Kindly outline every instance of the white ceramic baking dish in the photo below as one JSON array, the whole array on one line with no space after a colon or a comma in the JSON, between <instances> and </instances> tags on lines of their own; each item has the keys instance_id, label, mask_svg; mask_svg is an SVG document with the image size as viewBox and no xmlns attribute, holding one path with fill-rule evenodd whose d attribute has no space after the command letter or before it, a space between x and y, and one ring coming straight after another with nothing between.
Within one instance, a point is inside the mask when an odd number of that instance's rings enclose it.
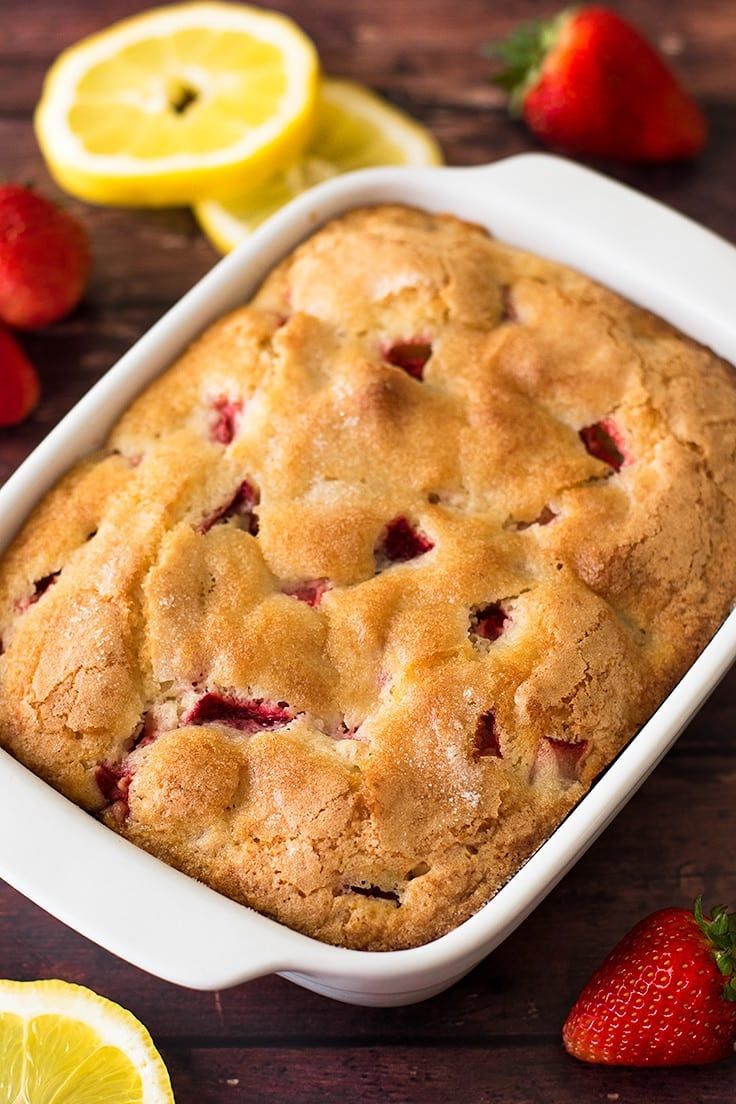
<instances>
[{"instance_id":1,"label":"white ceramic baking dish","mask_svg":"<svg viewBox=\"0 0 736 1104\"><path fill-rule=\"evenodd\" d=\"M0 876L62 921L131 963L172 982L201 989L221 989L275 971L304 986L343 1001L370 1005L404 1005L430 997L460 978L514 930L598 836L666 752L736 657L736 613L732 613L670 696L552 836L498 894L471 919L429 945L397 952L361 952L321 944L231 901L141 851L74 806L5 753L0 752ZM89 392L0 490L0 545L8 542L38 499L76 459L98 446L130 400L212 320L247 299L274 263L324 220L356 205L398 201L453 213L487 226L497 237L574 266L659 313L730 360L736 362L736 320L733 309L736 248L654 202L573 164L549 156L526 155L476 169L372 170L330 181L290 204L206 276Z\"/></svg>"}]
</instances>

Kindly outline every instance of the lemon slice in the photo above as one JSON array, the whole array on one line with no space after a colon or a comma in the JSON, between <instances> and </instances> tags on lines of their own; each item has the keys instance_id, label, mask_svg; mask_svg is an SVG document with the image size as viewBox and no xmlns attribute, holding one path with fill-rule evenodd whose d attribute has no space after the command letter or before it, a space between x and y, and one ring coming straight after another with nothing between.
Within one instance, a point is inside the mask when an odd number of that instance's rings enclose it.
<instances>
[{"instance_id":1,"label":"lemon slice","mask_svg":"<svg viewBox=\"0 0 736 1104\"><path fill-rule=\"evenodd\" d=\"M131 1013L86 988L56 980L24 983L0 980L0 1103L5 1104L173 1104L174 1099L168 1074L147 1030Z\"/></svg>"},{"instance_id":2,"label":"lemon slice","mask_svg":"<svg viewBox=\"0 0 736 1104\"><path fill-rule=\"evenodd\" d=\"M249 6L214 0L162 7L118 23L63 52L48 72L35 118L37 136L50 170L60 185L73 194L92 202L154 206L187 203L261 181L301 152L313 129L318 80L318 59L312 43L290 19Z\"/></svg>"},{"instance_id":3,"label":"lemon slice","mask_svg":"<svg viewBox=\"0 0 736 1104\"><path fill-rule=\"evenodd\" d=\"M440 148L429 132L405 114L362 86L347 81L330 79L324 81L319 96L316 127L312 140L302 157L257 188L242 191L238 198L226 201L206 200L195 205L195 213L203 229L218 249L226 253L247 237L253 229L292 198L312 186L338 174L361 168L384 165L438 165L443 160Z\"/></svg>"}]
</instances>

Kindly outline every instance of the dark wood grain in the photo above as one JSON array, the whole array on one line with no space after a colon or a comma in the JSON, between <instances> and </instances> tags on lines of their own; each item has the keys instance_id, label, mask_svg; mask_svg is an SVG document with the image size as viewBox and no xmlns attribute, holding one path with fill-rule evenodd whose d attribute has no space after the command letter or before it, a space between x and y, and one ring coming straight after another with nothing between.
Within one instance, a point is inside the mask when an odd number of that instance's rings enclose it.
<instances>
[{"instance_id":1,"label":"dark wood grain","mask_svg":"<svg viewBox=\"0 0 736 1104\"><path fill-rule=\"evenodd\" d=\"M363 1104L445 1104L452 1100L485 1104L652 1104L729 1104L736 1088L733 1070L725 1065L710 1068L671 1070L662 1072L588 1068L567 1057L556 1037L469 1046L410 1046L283 1048L194 1048L182 1054L179 1083L187 1098L202 1104L283 1104L287 1101L359 1101ZM177 1047L165 1053L172 1067L180 1059Z\"/></svg>"},{"instance_id":2,"label":"dark wood grain","mask_svg":"<svg viewBox=\"0 0 736 1104\"><path fill-rule=\"evenodd\" d=\"M736 1062L698 1070L636 1072L585 1067L565 1057L559 1042L560 1025L578 989L615 940L645 911L672 903L687 903L698 893L736 903L736 759L736 673L727 678L666 760L583 860L536 912L501 948L449 992L411 1009L370 1010L337 1005L272 976L220 994L189 992L149 977L88 942L0 883L0 975L13 978L60 977L86 984L129 1007L147 1023L169 1063L179 1104L334 1101L433 1104L456 1096L469 1104L610 1104L727 1104L736 1098ZM524 129L508 120L500 94L490 86L479 44L498 37L520 19L546 14L556 5L535 0L511 0L503 6L484 0L294 0L281 4L317 40L327 72L366 81L433 127L451 163L476 164L535 147ZM14 430L0 432L1 481L87 389L217 259L186 210L139 212L88 207L63 198L85 222L94 241L95 271L87 299L72 318L23 340L43 376L44 399L31 420ZM606 165L604 170L736 240L736 15L730 0L627 0L614 6L637 22L668 52L708 113L713 138L697 165L642 170ZM36 181L45 192L59 196L42 166L30 119L46 68L59 50L85 34L146 6L126 0L35 0L32 5L4 5L0 47L0 176ZM141 908L141 926L156 921Z\"/></svg>"}]
</instances>

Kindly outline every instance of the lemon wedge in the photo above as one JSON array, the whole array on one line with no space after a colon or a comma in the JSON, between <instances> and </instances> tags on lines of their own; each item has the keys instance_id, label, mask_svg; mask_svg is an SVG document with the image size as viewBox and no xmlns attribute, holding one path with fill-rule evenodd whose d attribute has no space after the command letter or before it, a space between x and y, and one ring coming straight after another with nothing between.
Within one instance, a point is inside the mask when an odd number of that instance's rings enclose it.
<instances>
[{"instance_id":1,"label":"lemon wedge","mask_svg":"<svg viewBox=\"0 0 736 1104\"><path fill-rule=\"evenodd\" d=\"M317 54L311 42L289 18L245 5L211 0L159 8L115 24L62 53L48 72L35 117L36 134L52 175L63 188L82 199L107 204L158 206L190 203L204 197L223 194L263 181L300 152L313 129L319 73Z\"/></svg>"},{"instance_id":2,"label":"lemon wedge","mask_svg":"<svg viewBox=\"0 0 736 1104\"><path fill-rule=\"evenodd\" d=\"M195 214L205 232L220 251L227 252L249 236L252 230L292 198L312 186L336 175L360 168L384 165L410 165L421 166L441 164L443 159L439 145L428 131L405 114L362 86L348 81L330 79L324 81L319 94L316 126L311 142L302 156L259 187L241 190L237 198L226 201L210 199L195 204Z\"/></svg>"},{"instance_id":3,"label":"lemon wedge","mask_svg":"<svg viewBox=\"0 0 736 1104\"><path fill-rule=\"evenodd\" d=\"M24 983L0 980L0 1101L6 1104L172 1104L174 1099L168 1074L147 1030L131 1013L86 988L56 980Z\"/></svg>"}]
</instances>

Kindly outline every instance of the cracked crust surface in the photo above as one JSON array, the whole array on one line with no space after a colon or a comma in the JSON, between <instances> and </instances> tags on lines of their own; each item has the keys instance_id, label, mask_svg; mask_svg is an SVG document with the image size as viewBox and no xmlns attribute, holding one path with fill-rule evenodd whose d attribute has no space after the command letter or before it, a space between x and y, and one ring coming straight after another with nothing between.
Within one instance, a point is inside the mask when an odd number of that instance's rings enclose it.
<instances>
[{"instance_id":1,"label":"cracked crust surface","mask_svg":"<svg viewBox=\"0 0 736 1104\"><path fill-rule=\"evenodd\" d=\"M274 271L251 303L217 322L135 402L111 434L108 449L73 469L36 509L0 564L0 742L22 762L129 839L213 887L315 937L360 949L389 949L425 943L466 919L502 885L563 818L686 670L722 620L736 592L736 391L729 366L664 323L573 271L509 247L461 220L386 206L352 212L321 230ZM604 437L603 459L589 450L579 432L589 426ZM402 365L401 342L411 348L412 365Z\"/></svg>"}]
</instances>

